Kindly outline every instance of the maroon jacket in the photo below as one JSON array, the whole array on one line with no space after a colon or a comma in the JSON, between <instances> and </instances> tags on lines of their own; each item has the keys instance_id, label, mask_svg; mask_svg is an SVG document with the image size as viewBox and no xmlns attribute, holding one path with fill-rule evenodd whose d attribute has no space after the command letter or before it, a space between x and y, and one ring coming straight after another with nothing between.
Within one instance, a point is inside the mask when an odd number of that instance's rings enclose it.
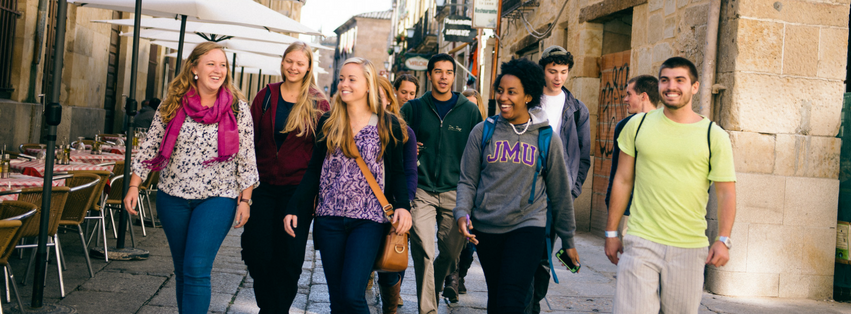
<instances>
[{"instance_id":1,"label":"maroon jacket","mask_svg":"<svg viewBox=\"0 0 851 314\"><path fill-rule=\"evenodd\" d=\"M268 85L256 94L251 107L251 111L254 127L256 159L261 183L276 185L298 185L302 179L311 157L314 145L314 136L312 132L301 137L297 136L297 132L290 132L278 151L274 136L274 119L276 115L277 103L280 93L280 82ZM324 98L315 104L322 112L330 111L330 104ZM270 101L265 112L263 112L264 101L266 96L271 91ZM316 95L321 95L320 91L313 89L309 93Z\"/></svg>"}]
</instances>

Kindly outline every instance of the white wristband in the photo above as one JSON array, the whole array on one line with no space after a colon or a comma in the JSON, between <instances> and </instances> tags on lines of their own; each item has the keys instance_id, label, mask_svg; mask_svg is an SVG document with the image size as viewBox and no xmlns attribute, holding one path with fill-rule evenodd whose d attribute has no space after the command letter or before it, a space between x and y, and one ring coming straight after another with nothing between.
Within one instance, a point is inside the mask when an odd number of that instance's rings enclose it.
<instances>
[{"instance_id":1,"label":"white wristband","mask_svg":"<svg viewBox=\"0 0 851 314\"><path fill-rule=\"evenodd\" d=\"M618 231L605 231L605 237L608 238L617 238L618 236Z\"/></svg>"}]
</instances>

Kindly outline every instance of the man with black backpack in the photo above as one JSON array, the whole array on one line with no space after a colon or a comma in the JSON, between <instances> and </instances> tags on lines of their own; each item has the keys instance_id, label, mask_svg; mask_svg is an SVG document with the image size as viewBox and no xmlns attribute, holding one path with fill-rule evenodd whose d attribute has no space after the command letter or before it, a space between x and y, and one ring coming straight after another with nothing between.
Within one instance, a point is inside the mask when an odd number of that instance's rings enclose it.
<instances>
[{"instance_id":1,"label":"man with black backpack","mask_svg":"<svg viewBox=\"0 0 851 314\"><path fill-rule=\"evenodd\" d=\"M564 161L567 167L567 173L571 185L568 190L574 199L580 195L590 166L590 134L589 111L583 102L577 99L564 85L567 81L574 62L573 55L561 46L550 46L544 50L538 63L544 71L545 85L541 99L541 107L545 112L555 135L561 139L564 149ZM528 312L534 314L540 313L540 301L546 297L550 280L550 257L549 250L544 250L545 254L542 258L534 276ZM566 251L567 255L578 262L578 252L573 248ZM552 232L549 236L553 241L556 235ZM549 245L554 245L552 240Z\"/></svg>"},{"instance_id":2,"label":"man with black backpack","mask_svg":"<svg viewBox=\"0 0 851 314\"><path fill-rule=\"evenodd\" d=\"M720 127L692 110L692 95L698 91L697 72L693 62L681 57L667 59L660 67L658 86L665 109L638 114L626 124L618 139L620 150L618 170L613 183L606 233L605 252L610 261L618 266L616 290L613 313L666 313L698 313L703 290L705 265L723 266L727 263L732 242L730 237L736 210L735 172L729 135ZM714 182L718 204L718 237L711 242L705 235L707 224L705 218L709 187ZM628 230L621 243L616 230L629 201L630 193L633 193Z\"/></svg>"},{"instance_id":3,"label":"man with black backpack","mask_svg":"<svg viewBox=\"0 0 851 314\"><path fill-rule=\"evenodd\" d=\"M477 106L461 95L452 91L455 75L455 60L447 54L441 53L430 58L427 68L427 74L433 88L420 98L411 100L400 109L405 120L414 131L419 145L418 187L411 211L413 223L410 241L416 277L419 314L437 313L438 294L443 286L444 278L454 270L465 240L458 231L453 218L461 160L471 129L483 120ZM447 298L457 300L457 284L451 283L444 294ZM439 254L435 259L435 235Z\"/></svg>"}]
</instances>

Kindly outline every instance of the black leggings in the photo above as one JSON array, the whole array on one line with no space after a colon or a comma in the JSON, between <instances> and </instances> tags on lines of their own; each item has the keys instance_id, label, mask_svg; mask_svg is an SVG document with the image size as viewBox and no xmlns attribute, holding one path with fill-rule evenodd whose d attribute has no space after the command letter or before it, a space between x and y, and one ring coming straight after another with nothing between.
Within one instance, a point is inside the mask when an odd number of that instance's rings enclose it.
<instances>
[{"instance_id":1,"label":"black leggings","mask_svg":"<svg viewBox=\"0 0 851 314\"><path fill-rule=\"evenodd\" d=\"M543 245L531 245L543 243L545 239L545 227L524 227L502 234L491 234L474 230L476 237L479 242L476 249L485 277L488 290L487 312L491 314L498 313L523 313L527 307L529 290L536 268L542 253Z\"/></svg>"},{"instance_id":2,"label":"black leggings","mask_svg":"<svg viewBox=\"0 0 851 314\"><path fill-rule=\"evenodd\" d=\"M252 193L253 204L250 217L241 238L242 257L254 282L255 298L261 313L287 313L298 291L298 281L302 271L306 244L312 219L312 212L298 213L298 226L295 230L296 238L291 237L285 232L283 222L286 206L298 186L282 186L263 183Z\"/></svg>"}]
</instances>

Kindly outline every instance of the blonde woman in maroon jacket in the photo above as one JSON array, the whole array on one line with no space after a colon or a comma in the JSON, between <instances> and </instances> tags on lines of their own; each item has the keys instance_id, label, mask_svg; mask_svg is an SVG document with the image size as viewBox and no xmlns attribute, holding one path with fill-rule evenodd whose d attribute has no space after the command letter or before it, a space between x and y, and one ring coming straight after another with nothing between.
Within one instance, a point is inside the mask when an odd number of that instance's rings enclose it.
<instances>
[{"instance_id":1,"label":"blonde woman in maroon jacket","mask_svg":"<svg viewBox=\"0 0 851 314\"><path fill-rule=\"evenodd\" d=\"M315 83L313 75L314 68L313 55L309 47L303 42L295 42L287 48L281 63L282 82L270 84L256 94L251 109L254 124L256 156L261 185L253 193L252 219L246 226L241 239L242 257L254 282L255 298L261 313L287 313L298 291L297 283L301 273L312 212L307 211L298 213L299 227L295 229L296 237L290 237L285 234L283 222L286 206L303 177L313 150L316 124L322 113L329 110L329 103Z\"/></svg>"}]
</instances>

